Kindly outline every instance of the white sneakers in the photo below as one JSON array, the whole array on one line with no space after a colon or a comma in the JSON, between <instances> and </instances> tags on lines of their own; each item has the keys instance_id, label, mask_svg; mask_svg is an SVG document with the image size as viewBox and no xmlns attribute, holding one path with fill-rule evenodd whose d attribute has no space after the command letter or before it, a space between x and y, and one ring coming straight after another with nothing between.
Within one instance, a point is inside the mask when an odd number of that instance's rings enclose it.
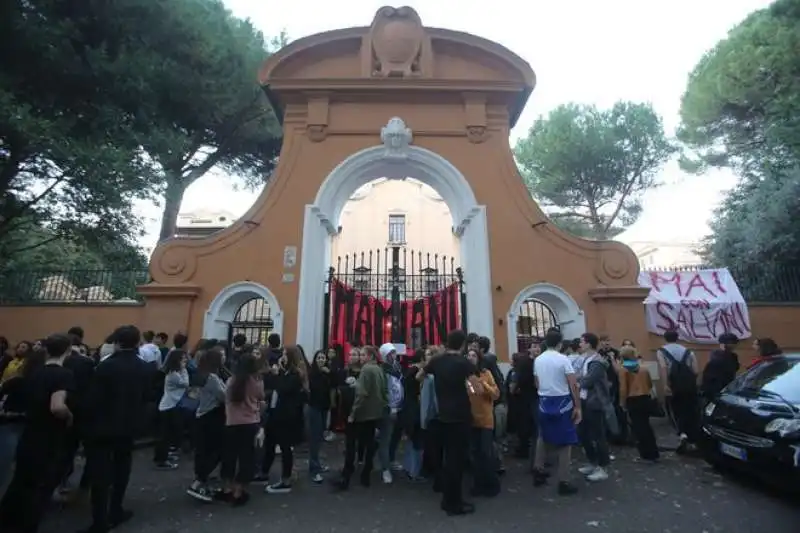
<instances>
[{"instance_id":1,"label":"white sneakers","mask_svg":"<svg viewBox=\"0 0 800 533\"><path fill-rule=\"evenodd\" d=\"M578 469L579 473L585 476L588 481L594 482L607 480L609 477L607 470L605 468L594 465L585 465Z\"/></svg>"},{"instance_id":2,"label":"white sneakers","mask_svg":"<svg viewBox=\"0 0 800 533\"><path fill-rule=\"evenodd\" d=\"M607 480L609 476L606 470L602 467L597 466L591 473L585 476L588 481L595 482Z\"/></svg>"},{"instance_id":3,"label":"white sneakers","mask_svg":"<svg viewBox=\"0 0 800 533\"><path fill-rule=\"evenodd\" d=\"M390 470L383 470L382 473L382 479L384 484L390 484L393 482L393 478L392 474Z\"/></svg>"}]
</instances>

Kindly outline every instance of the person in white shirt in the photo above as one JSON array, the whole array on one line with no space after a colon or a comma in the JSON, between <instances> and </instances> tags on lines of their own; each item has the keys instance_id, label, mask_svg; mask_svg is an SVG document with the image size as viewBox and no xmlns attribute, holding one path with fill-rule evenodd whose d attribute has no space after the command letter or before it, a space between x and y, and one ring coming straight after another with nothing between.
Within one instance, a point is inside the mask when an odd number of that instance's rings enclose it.
<instances>
[{"instance_id":1,"label":"person in white shirt","mask_svg":"<svg viewBox=\"0 0 800 533\"><path fill-rule=\"evenodd\" d=\"M558 457L558 493L563 496L577 493L577 488L569 482L569 471L571 447L578 443L576 425L580 423L581 413L578 388L573 367L567 356L558 351L563 339L561 332L554 328L547 332L544 342L546 350L534 360L534 375L539 397L539 407L537 415L539 427L539 436L537 440L534 461L534 486L545 485L550 474L543 469L548 447L554 450Z\"/></svg>"},{"instance_id":2,"label":"person in white shirt","mask_svg":"<svg viewBox=\"0 0 800 533\"><path fill-rule=\"evenodd\" d=\"M142 336L144 342L139 349L139 356L144 362L153 363L160 366L161 358L161 353L159 347L154 342L155 335L153 331L145 331Z\"/></svg>"}]
</instances>

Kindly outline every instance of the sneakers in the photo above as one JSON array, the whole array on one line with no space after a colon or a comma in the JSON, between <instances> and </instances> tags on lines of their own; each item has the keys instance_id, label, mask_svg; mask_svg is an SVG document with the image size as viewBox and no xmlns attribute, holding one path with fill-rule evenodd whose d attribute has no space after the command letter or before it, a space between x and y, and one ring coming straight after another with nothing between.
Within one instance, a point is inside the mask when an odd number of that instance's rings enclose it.
<instances>
[{"instance_id":1,"label":"sneakers","mask_svg":"<svg viewBox=\"0 0 800 533\"><path fill-rule=\"evenodd\" d=\"M204 502L209 503L214 501L214 493L207 487L201 484L197 484L192 486L187 489L186 493L190 496L200 501Z\"/></svg>"},{"instance_id":2,"label":"sneakers","mask_svg":"<svg viewBox=\"0 0 800 533\"><path fill-rule=\"evenodd\" d=\"M324 434L323 438L325 442L332 442L335 438L335 434L331 431L326 431Z\"/></svg>"},{"instance_id":3,"label":"sneakers","mask_svg":"<svg viewBox=\"0 0 800 533\"><path fill-rule=\"evenodd\" d=\"M578 492L578 488L570 483L568 482L559 482L557 491L559 495L564 496L574 495Z\"/></svg>"},{"instance_id":4,"label":"sneakers","mask_svg":"<svg viewBox=\"0 0 800 533\"><path fill-rule=\"evenodd\" d=\"M322 484L324 480L324 479L321 474L318 473L312 476L311 477L311 482L315 484Z\"/></svg>"},{"instance_id":5,"label":"sneakers","mask_svg":"<svg viewBox=\"0 0 800 533\"><path fill-rule=\"evenodd\" d=\"M607 480L609 476L606 470L602 467L597 466L594 471L585 476L588 481L596 482Z\"/></svg>"},{"instance_id":6,"label":"sneakers","mask_svg":"<svg viewBox=\"0 0 800 533\"><path fill-rule=\"evenodd\" d=\"M393 478L392 474L390 470L385 470L383 471L382 472L382 480L384 484L390 484L393 482Z\"/></svg>"},{"instance_id":7,"label":"sneakers","mask_svg":"<svg viewBox=\"0 0 800 533\"><path fill-rule=\"evenodd\" d=\"M261 473L257 473L253 478L252 483L254 484L261 485L265 485L269 484L270 479L268 474Z\"/></svg>"},{"instance_id":8,"label":"sneakers","mask_svg":"<svg viewBox=\"0 0 800 533\"><path fill-rule=\"evenodd\" d=\"M578 469L578 472L583 475L588 475L595 471L597 467L596 465L588 464L583 466Z\"/></svg>"},{"instance_id":9,"label":"sneakers","mask_svg":"<svg viewBox=\"0 0 800 533\"><path fill-rule=\"evenodd\" d=\"M159 463L155 463L154 467L158 470L174 470L178 468L180 466L175 462L173 462L168 460L168 461L161 462Z\"/></svg>"},{"instance_id":10,"label":"sneakers","mask_svg":"<svg viewBox=\"0 0 800 533\"><path fill-rule=\"evenodd\" d=\"M266 486L265 492L272 494L285 494L290 493L292 489L292 485L288 483L281 481L281 482L271 485Z\"/></svg>"},{"instance_id":11,"label":"sneakers","mask_svg":"<svg viewBox=\"0 0 800 533\"><path fill-rule=\"evenodd\" d=\"M397 462L392 462L390 466L391 471L398 472L403 471L404 469L403 465Z\"/></svg>"}]
</instances>

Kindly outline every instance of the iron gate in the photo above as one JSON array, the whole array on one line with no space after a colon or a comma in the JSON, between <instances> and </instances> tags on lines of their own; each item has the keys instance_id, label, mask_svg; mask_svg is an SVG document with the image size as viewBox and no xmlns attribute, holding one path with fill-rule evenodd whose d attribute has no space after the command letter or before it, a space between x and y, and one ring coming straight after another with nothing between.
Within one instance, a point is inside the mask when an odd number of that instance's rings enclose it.
<instances>
[{"instance_id":1,"label":"iron gate","mask_svg":"<svg viewBox=\"0 0 800 533\"><path fill-rule=\"evenodd\" d=\"M525 352L534 341L542 339L550 328L559 326L557 315L546 303L538 299L530 298L524 301L520 307L516 325L517 339L517 348L519 352Z\"/></svg>"},{"instance_id":2,"label":"iron gate","mask_svg":"<svg viewBox=\"0 0 800 533\"><path fill-rule=\"evenodd\" d=\"M456 266L454 258L442 255L411 251L400 247L390 247L338 257L334 266L329 269L325 290L324 305L325 315L323 337L324 346L346 346L379 345L385 342L403 344L413 349L427 345L444 343L447 333L455 329L466 329L467 305L462 269Z\"/></svg>"},{"instance_id":3,"label":"iron gate","mask_svg":"<svg viewBox=\"0 0 800 533\"><path fill-rule=\"evenodd\" d=\"M271 316L271 309L267 301L263 298L253 298L243 303L236 312L233 320L229 326L228 343L232 346L232 340L235 335L242 334L247 338L247 343L253 345L266 345L268 336L272 333L274 326L274 322Z\"/></svg>"}]
</instances>

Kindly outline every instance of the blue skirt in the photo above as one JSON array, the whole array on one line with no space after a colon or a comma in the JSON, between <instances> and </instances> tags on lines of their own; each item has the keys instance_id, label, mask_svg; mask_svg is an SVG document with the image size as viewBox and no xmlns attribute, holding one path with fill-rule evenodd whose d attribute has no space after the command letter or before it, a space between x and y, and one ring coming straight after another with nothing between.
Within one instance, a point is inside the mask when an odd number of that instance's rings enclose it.
<instances>
[{"instance_id":1,"label":"blue skirt","mask_svg":"<svg viewBox=\"0 0 800 533\"><path fill-rule=\"evenodd\" d=\"M578 438L576 428L572 420L572 413L574 405L571 395L554 397L540 397L538 414L539 434L545 443L557 446L578 445Z\"/></svg>"}]
</instances>

